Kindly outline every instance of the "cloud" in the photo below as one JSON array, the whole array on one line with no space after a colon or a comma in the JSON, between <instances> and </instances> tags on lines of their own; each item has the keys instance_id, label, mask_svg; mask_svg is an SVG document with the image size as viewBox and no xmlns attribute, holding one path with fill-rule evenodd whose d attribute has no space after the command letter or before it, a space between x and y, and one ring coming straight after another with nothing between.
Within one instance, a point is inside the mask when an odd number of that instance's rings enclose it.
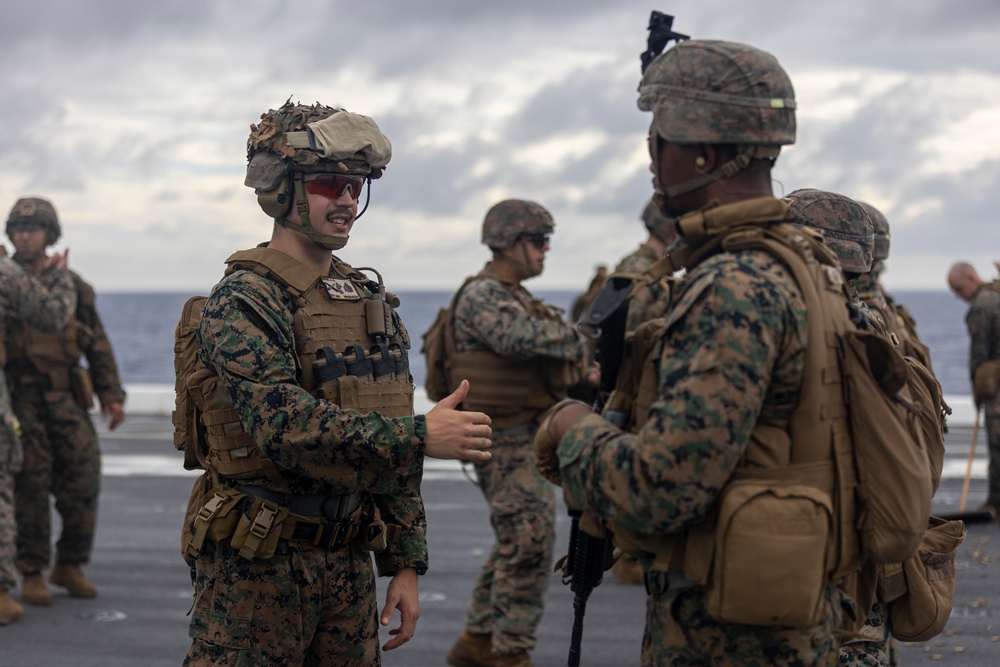
<instances>
[{"instance_id":1,"label":"cloud","mask_svg":"<svg viewBox=\"0 0 1000 667\"><path fill-rule=\"evenodd\" d=\"M338 105L373 116L393 142L394 155L385 176L373 186L371 207L356 227L344 258L380 267L391 284L451 288L486 259L478 228L488 207L505 196L535 199L552 211L558 226L545 274L532 287L583 289L595 263L613 264L645 235L638 214L651 192L645 144L649 117L635 108L640 52L644 49L649 6L636 0L479 3L453 0L412 3L354 3L305 0L185 0L156 4L111 0L44 0L8 6L0 32L6 53L0 67L0 207L29 192L53 199L61 215L72 264L101 289L204 291L219 278L224 257L269 237L271 225L243 184L248 125L289 97ZM936 287L953 258L969 256L989 270L990 248L998 247L992 216L1000 206L997 192L1000 94L1000 6L990 0L957 3L847 0L828 5L762 0L750 3L705 0L677 3L675 29L694 35L752 43L777 55L795 83L799 105L799 140L779 158L777 191L816 186L867 199L887 213L894 230L889 286Z\"/></svg>"}]
</instances>

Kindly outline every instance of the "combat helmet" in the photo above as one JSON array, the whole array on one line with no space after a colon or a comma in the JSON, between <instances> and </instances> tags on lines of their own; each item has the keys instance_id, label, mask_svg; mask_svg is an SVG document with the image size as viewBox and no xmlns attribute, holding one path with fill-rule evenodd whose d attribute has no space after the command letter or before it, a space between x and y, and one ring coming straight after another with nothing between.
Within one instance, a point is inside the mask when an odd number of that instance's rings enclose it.
<instances>
[{"instance_id":1,"label":"combat helmet","mask_svg":"<svg viewBox=\"0 0 1000 667\"><path fill-rule=\"evenodd\" d=\"M57 215L53 205L46 199L34 197L28 197L17 200L10 212L6 225L5 232L8 237L12 236L13 232L20 228L33 227L39 227L44 229L46 234L46 246L53 245L61 237L61 230Z\"/></svg>"},{"instance_id":2,"label":"combat helmet","mask_svg":"<svg viewBox=\"0 0 1000 667\"><path fill-rule=\"evenodd\" d=\"M815 229L822 234L824 242L839 259L844 272L855 274L867 273L871 268L874 243L873 226L864 208L857 202L843 195L822 190L806 188L793 191L786 198L789 202L788 216L795 223Z\"/></svg>"},{"instance_id":3,"label":"combat helmet","mask_svg":"<svg viewBox=\"0 0 1000 667\"><path fill-rule=\"evenodd\" d=\"M391 157L391 143L370 117L317 103L310 105L293 103L290 98L278 110L271 109L261 115L260 123L252 124L247 144L248 166L244 184L255 189L261 209L280 224L304 234L322 247L336 249L345 246L347 238L318 234L308 222L308 208L303 180L305 176L318 173L360 177L359 191L351 193L357 200L365 185L369 186L366 202L357 217L361 216L369 205L371 180L380 178ZM295 203L301 223L293 223L286 218Z\"/></svg>"},{"instance_id":4,"label":"combat helmet","mask_svg":"<svg viewBox=\"0 0 1000 667\"><path fill-rule=\"evenodd\" d=\"M639 85L638 109L653 112L654 117L651 127L651 149L655 150L656 135L676 144L728 144L737 146L737 157L710 173L668 188L666 194L671 197L693 191L716 179L731 177L750 164L753 159L776 159L782 146L794 143L796 130L794 90L791 81L774 56L754 47L732 42L712 40L684 40L660 55L647 68ZM654 169L658 168L654 155Z\"/></svg>"},{"instance_id":5,"label":"combat helmet","mask_svg":"<svg viewBox=\"0 0 1000 667\"><path fill-rule=\"evenodd\" d=\"M865 210L868 214L874 228L874 243L872 273L880 274L889 255L890 245L890 235L889 224L884 214L873 206L865 202L858 202Z\"/></svg>"},{"instance_id":6,"label":"combat helmet","mask_svg":"<svg viewBox=\"0 0 1000 667\"><path fill-rule=\"evenodd\" d=\"M663 244L668 247L677 239L677 234L675 225L676 219L672 217L664 215L654 199L650 199L643 211L641 217L647 230Z\"/></svg>"},{"instance_id":7,"label":"combat helmet","mask_svg":"<svg viewBox=\"0 0 1000 667\"><path fill-rule=\"evenodd\" d=\"M494 250L501 250L513 246L521 235L550 235L554 229L553 217L544 207L532 201L509 199L498 203L489 209L483 221L481 242Z\"/></svg>"}]
</instances>

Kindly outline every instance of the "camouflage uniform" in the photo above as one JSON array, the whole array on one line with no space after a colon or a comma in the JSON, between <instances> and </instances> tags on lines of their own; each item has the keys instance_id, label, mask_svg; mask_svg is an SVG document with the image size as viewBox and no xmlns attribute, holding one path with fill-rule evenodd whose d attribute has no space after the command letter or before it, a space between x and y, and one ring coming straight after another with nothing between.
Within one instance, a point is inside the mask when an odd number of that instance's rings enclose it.
<instances>
[{"instance_id":1,"label":"camouflage uniform","mask_svg":"<svg viewBox=\"0 0 1000 667\"><path fill-rule=\"evenodd\" d=\"M555 531L555 498L553 486L538 474L534 461L533 440L538 424L529 417L523 425L493 430L493 458L487 463L474 466L489 509L496 540L477 580L466 622L468 633L492 636L493 651L508 654L532 649L536 642L536 629L540 621L551 573ZM583 365L584 353L578 334L553 308L545 318L531 314L539 307L525 287L501 281L491 270L489 263L485 270L462 290L455 308L455 342L459 350L490 350L502 356L523 360L550 358ZM553 403L563 396L552 396Z\"/></svg>"},{"instance_id":2,"label":"camouflage uniform","mask_svg":"<svg viewBox=\"0 0 1000 667\"><path fill-rule=\"evenodd\" d=\"M1000 358L1000 293L987 285L983 285L972 296L965 319L970 339L969 364L970 378L974 376L976 370L982 362ZM994 397L984 403L984 418L987 435L990 459L988 475L989 479L987 503L1000 508L1000 392Z\"/></svg>"},{"instance_id":3,"label":"camouflage uniform","mask_svg":"<svg viewBox=\"0 0 1000 667\"><path fill-rule=\"evenodd\" d=\"M639 291L630 299L626 327L626 331L633 331L641 324L651 319L664 316L669 308L671 300L671 289L664 281L673 279L666 278ZM615 269L615 273L641 273L661 258L649 246L644 244L635 251L621 260Z\"/></svg>"},{"instance_id":4,"label":"camouflage uniform","mask_svg":"<svg viewBox=\"0 0 1000 667\"><path fill-rule=\"evenodd\" d=\"M0 307L3 317L0 329L4 330L17 319L23 319L46 331L55 332L63 326L76 308L76 292L67 270L52 271L48 276L48 293L32 278L6 257L0 257ZM5 375L0 372L0 592L16 586L16 575L14 565L15 550L14 473L20 469L23 460L21 444L18 438Z\"/></svg>"},{"instance_id":5,"label":"camouflage uniform","mask_svg":"<svg viewBox=\"0 0 1000 667\"><path fill-rule=\"evenodd\" d=\"M283 473L277 482L264 476L240 482L293 494L328 494L372 490L386 515L405 527L402 537L377 556L379 573L386 576L409 566L421 574L427 570L426 526L423 505L419 495L425 428L423 417L388 419L376 412L362 414L313 397L297 383L300 372L293 331L293 301L282 285L244 269L231 274L215 287L203 313L198 336L200 358L223 378L244 426ZM193 641L185 665L219 664L217 660L248 660L248 664L318 664L379 665L374 577L370 555L354 540L339 549L328 549L301 542L279 541L277 553L269 559L243 559L229 544L207 541L197 561L196 600L189 631ZM357 469L350 489L342 486L345 461ZM410 346L405 329L397 319L397 341ZM331 267L330 277L342 278L346 275Z\"/></svg>"},{"instance_id":6,"label":"camouflage uniform","mask_svg":"<svg viewBox=\"0 0 1000 667\"><path fill-rule=\"evenodd\" d=\"M784 203L769 197L753 177L727 184L745 169L756 168L760 184L781 146L795 142L794 93L786 74L772 56L748 46L708 40L683 41L651 62L639 87L639 108L654 113L649 146L662 211L679 216L680 256L694 256L664 323L665 327L655 352L658 385L637 433L626 433L597 416L569 406L573 419L559 422L557 456L567 506L588 508L616 531L616 544L625 532L676 547L682 534L706 526L737 468L770 465L767 460L747 462L755 427L788 434L803 383L807 342L815 333L807 328L806 302L791 272L770 252L754 249L706 251L721 230L744 223L766 225L786 222ZM642 665L836 665L842 594L831 584L818 590L818 618L814 627L770 627L721 622L707 613L705 589L683 575L694 562L675 550L656 551L641 559L647 571L647 610ZM712 207L718 191L746 191L741 201ZM735 146L735 150L698 155L702 144ZM662 558L667 571L650 569Z\"/></svg>"},{"instance_id":7,"label":"camouflage uniform","mask_svg":"<svg viewBox=\"0 0 1000 667\"><path fill-rule=\"evenodd\" d=\"M246 526L264 517L273 554L232 525L186 554L194 569L195 597L186 665L380 665L373 550L379 575L396 575L425 572L428 564L425 511L419 492L427 444L427 417L412 415L412 379L403 360L388 374L367 355L377 344L407 352L411 341L395 310L398 300L375 282L329 253L347 243L347 233L324 233L321 218L330 213L310 213L310 201L353 223L363 186L380 177L391 156L391 145L371 118L321 105L300 105L289 101L250 128L246 185L254 188L263 211L276 222L269 246L235 254L226 275L209 296L196 331L198 357L214 388L204 402L207 416L217 415L225 430L207 441L208 455L198 459L226 488L241 493L234 515ZM322 358L348 366L346 344L369 366L367 374L356 366L330 379L319 378L315 362ZM398 529L383 550L370 543L377 510L383 522ZM416 590L396 595L399 614L415 612ZM246 444L236 459L227 458L233 439ZM272 525L267 511L290 513ZM193 506L205 508L201 497L192 493ZM184 530L193 534L197 520L185 523ZM362 409L362 394L376 408ZM341 511L353 498L355 509Z\"/></svg>"},{"instance_id":8,"label":"camouflage uniform","mask_svg":"<svg viewBox=\"0 0 1000 667\"><path fill-rule=\"evenodd\" d=\"M29 339L33 332L16 324L8 334L8 371L12 384L13 407L20 421L25 457L23 468L16 478L16 508L18 528L17 568L24 573L36 572L49 566L51 556L51 537L50 494L55 497L55 506L61 517L62 531L56 546L58 563L81 565L89 561L93 546L100 481L100 446L88 409L82 406L70 388L51 389L48 377L37 369L18 342ZM102 406L124 402L125 396L111 346L96 309L94 290L75 273L71 273L77 295L76 324L76 343L86 359L94 389ZM43 282L51 279L44 271L37 275ZM64 369L69 375L78 364Z\"/></svg>"}]
</instances>

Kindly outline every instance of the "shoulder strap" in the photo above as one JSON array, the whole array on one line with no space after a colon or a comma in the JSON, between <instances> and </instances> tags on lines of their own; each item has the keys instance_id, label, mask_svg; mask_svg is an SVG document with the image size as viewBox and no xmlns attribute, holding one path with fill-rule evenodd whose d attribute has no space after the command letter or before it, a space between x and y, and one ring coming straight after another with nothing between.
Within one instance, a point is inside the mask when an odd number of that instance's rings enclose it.
<instances>
[{"instance_id":1,"label":"shoulder strap","mask_svg":"<svg viewBox=\"0 0 1000 667\"><path fill-rule=\"evenodd\" d=\"M228 266L226 271L227 275L238 269L246 269L265 277L273 279L281 283L296 294L302 294L312 286L320 276L310 269L291 257L279 251L264 247L258 247L252 249L236 252L225 261Z\"/></svg>"}]
</instances>

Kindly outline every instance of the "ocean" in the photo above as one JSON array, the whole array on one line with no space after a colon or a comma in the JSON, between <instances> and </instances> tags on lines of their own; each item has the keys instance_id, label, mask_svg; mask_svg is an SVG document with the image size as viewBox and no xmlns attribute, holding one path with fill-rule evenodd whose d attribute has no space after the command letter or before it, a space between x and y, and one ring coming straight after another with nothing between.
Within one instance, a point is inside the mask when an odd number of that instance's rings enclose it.
<instances>
[{"instance_id":1,"label":"ocean","mask_svg":"<svg viewBox=\"0 0 1000 667\"><path fill-rule=\"evenodd\" d=\"M97 306L115 351L124 383L173 386L173 334L182 306L189 295L185 293L122 293L98 292ZM964 322L966 305L947 291L901 291L893 292L894 298L912 312L918 323L918 330L923 341L930 347L935 371L945 394L966 395L970 393L967 365L968 337ZM452 293L443 291L408 291L397 293L401 301L400 314L410 333L413 347L410 362L416 385L422 386L425 373L424 359L420 353L421 335L430 325L440 308L446 306ZM574 291L540 291L534 295L567 309L578 293Z\"/></svg>"}]
</instances>

